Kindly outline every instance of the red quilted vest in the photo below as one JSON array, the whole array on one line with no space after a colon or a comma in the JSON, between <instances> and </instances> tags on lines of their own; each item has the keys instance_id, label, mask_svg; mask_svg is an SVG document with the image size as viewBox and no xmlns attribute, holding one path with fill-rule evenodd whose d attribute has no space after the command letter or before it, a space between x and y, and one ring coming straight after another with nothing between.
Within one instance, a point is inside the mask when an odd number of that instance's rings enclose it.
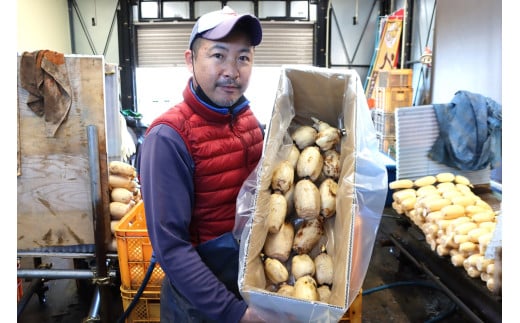
<instances>
[{"instance_id":1,"label":"red quilted vest","mask_svg":"<svg viewBox=\"0 0 520 323\"><path fill-rule=\"evenodd\" d=\"M167 124L176 130L183 139L195 163L194 181L195 195L195 202L190 227L191 241L195 245L214 238L233 229L235 220L236 198L243 183L256 166L261 156L263 144L263 135L256 118L249 107L243 109L236 115L218 113L209 109L200 103L187 85L183 93L184 101L168 111L150 125L150 129L158 123Z\"/></svg>"}]
</instances>

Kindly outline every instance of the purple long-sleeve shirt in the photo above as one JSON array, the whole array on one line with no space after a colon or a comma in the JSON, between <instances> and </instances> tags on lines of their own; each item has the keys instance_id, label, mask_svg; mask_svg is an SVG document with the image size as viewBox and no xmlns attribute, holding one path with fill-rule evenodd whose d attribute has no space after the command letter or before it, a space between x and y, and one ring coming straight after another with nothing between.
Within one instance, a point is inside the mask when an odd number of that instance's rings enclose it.
<instances>
[{"instance_id":1,"label":"purple long-sleeve shirt","mask_svg":"<svg viewBox=\"0 0 520 323\"><path fill-rule=\"evenodd\" d=\"M194 201L194 192L193 177L195 164L179 134L173 129L166 125L157 125L148 132L141 146L138 168L147 221L148 233L153 246L155 255L161 267L176 289L186 297L192 304L209 317L221 322L239 322L248 306L244 301L239 299L221 283L203 262L191 242L189 229Z\"/></svg>"}]
</instances>

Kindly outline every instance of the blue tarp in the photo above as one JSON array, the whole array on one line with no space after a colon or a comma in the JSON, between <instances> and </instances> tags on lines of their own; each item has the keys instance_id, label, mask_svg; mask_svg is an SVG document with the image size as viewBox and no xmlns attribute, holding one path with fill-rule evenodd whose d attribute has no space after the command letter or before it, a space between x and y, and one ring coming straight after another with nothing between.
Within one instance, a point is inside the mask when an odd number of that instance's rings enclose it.
<instances>
[{"instance_id":1,"label":"blue tarp","mask_svg":"<svg viewBox=\"0 0 520 323\"><path fill-rule=\"evenodd\" d=\"M467 171L481 170L489 167L493 169L501 165L502 131L502 116L501 105L487 97L466 91L457 91L451 102L446 104L433 104L439 126L439 135L429 153L429 157L433 160L454 168Z\"/></svg>"}]
</instances>

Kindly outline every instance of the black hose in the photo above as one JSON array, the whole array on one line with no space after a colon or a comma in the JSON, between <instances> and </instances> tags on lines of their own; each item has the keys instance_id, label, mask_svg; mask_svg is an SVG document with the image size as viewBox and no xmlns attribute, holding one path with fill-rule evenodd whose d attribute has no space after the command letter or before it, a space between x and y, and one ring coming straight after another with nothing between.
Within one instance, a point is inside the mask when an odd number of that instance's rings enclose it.
<instances>
[{"instance_id":1,"label":"black hose","mask_svg":"<svg viewBox=\"0 0 520 323\"><path fill-rule=\"evenodd\" d=\"M149 266L141 284L136 294L129 305L125 310L121 316L118 321L118 323L124 323L126 319L130 314L137 303L145 288L150 278L156 263L156 261L154 253L152 251L152 253Z\"/></svg>"},{"instance_id":2,"label":"black hose","mask_svg":"<svg viewBox=\"0 0 520 323\"><path fill-rule=\"evenodd\" d=\"M427 287L431 287L440 290L435 284L427 281L399 281L401 282L397 282L379 286L370 289L364 290L363 289L362 295L364 296L382 290L399 286L416 285L424 286Z\"/></svg>"}]
</instances>

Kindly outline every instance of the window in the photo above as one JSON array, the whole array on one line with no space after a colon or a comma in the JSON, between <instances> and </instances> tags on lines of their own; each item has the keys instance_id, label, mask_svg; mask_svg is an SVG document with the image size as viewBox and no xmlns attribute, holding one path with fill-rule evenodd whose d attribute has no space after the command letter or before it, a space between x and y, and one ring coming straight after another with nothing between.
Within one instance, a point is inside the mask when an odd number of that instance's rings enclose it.
<instances>
[{"instance_id":1,"label":"window","mask_svg":"<svg viewBox=\"0 0 520 323\"><path fill-rule=\"evenodd\" d=\"M189 11L190 13L189 6L189 1L162 1L162 17L168 19L190 19Z\"/></svg>"},{"instance_id":2,"label":"window","mask_svg":"<svg viewBox=\"0 0 520 323\"><path fill-rule=\"evenodd\" d=\"M139 0L139 22L147 22L181 20L186 20L190 19L190 1L162 0Z\"/></svg>"},{"instance_id":3,"label":"window","mask_svg":"<svg viewBox=\"0 0 520 323\"><path fill-rule=\"evenodd\" d=\"M248 12L253 13L261 20L287 21L288 20L309 20L309 1L277 0L235 1L215 1L208 0L204 1L192 0L185 1L175 0L139 0L138 17L138 22L165 22L177 20L186 20L193 21L203 14L211 11L218 10L224 5L228 5L239 13L243 13Z\"/></svg>"}]
</instances>

